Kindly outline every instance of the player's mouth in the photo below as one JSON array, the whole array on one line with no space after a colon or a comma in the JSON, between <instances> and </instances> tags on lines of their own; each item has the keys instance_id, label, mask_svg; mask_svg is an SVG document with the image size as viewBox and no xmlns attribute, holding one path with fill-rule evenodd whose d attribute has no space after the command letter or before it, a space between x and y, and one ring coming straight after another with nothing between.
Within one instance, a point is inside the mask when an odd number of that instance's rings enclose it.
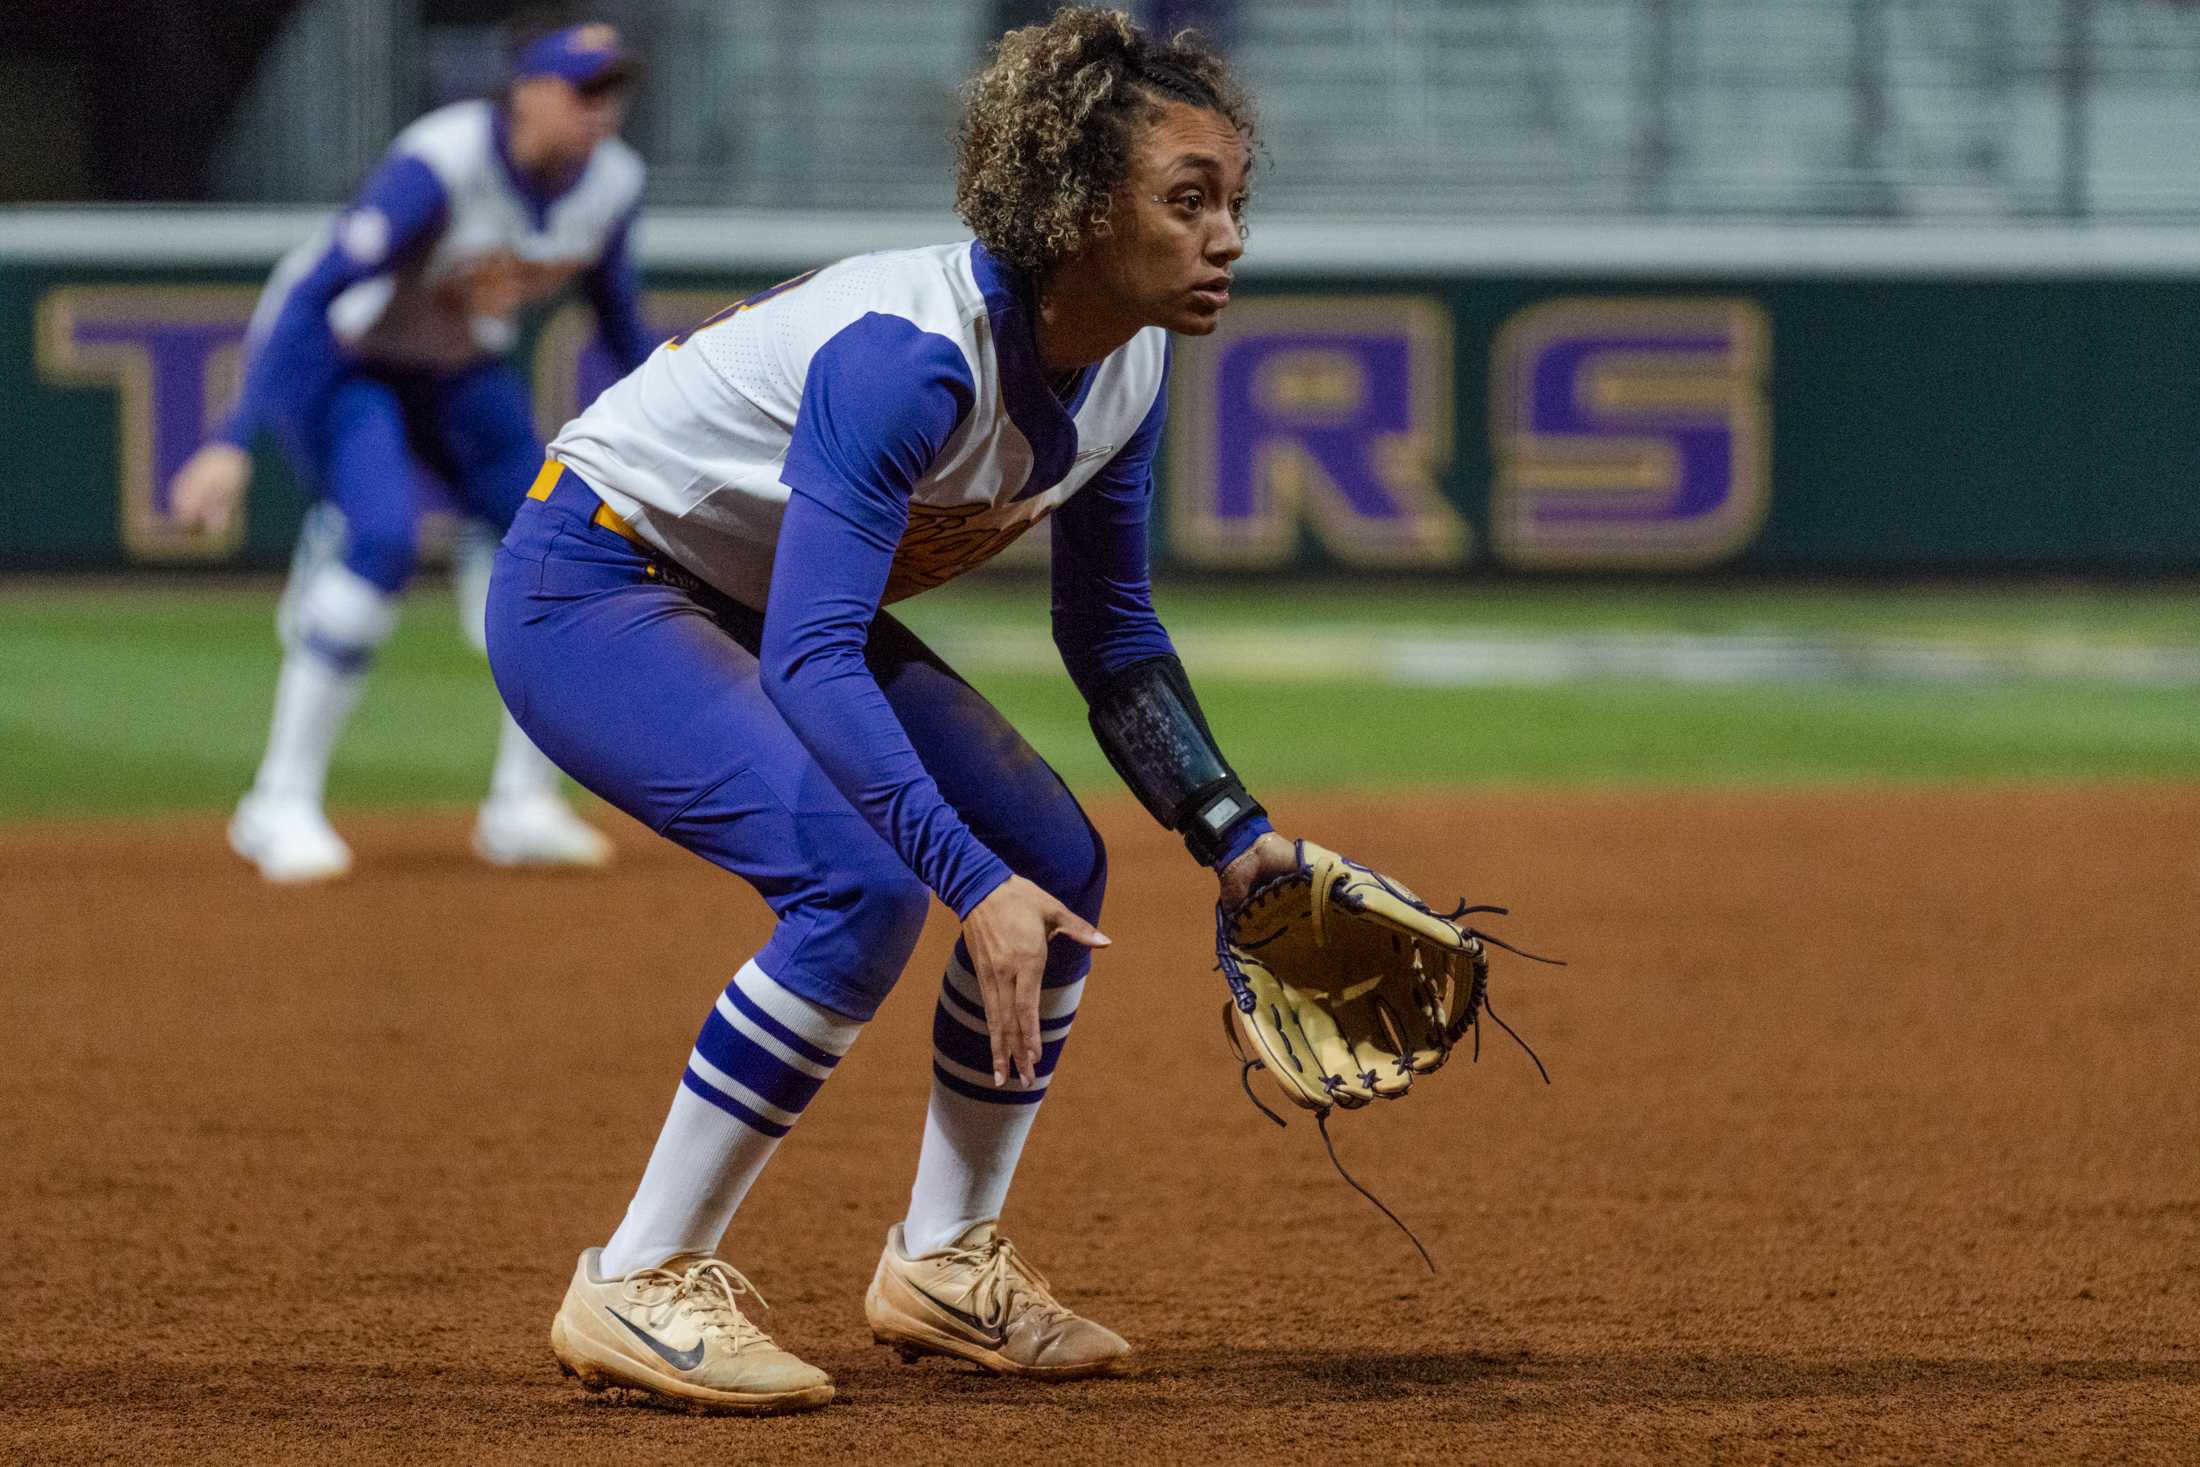
<instances>
[{"instance_id":1,"label":"player's mouth","mask_svg":"<svg viewBox=\"0 0 2200 1467\"><path fill-rule=\"evenodd\" d=\"M1218 276L1195 286L1191 293L1194 299L1210 309L1218 311L1224 308L1229 302L1231 279L1227 276Z\"/></svg>"}]
</instances>

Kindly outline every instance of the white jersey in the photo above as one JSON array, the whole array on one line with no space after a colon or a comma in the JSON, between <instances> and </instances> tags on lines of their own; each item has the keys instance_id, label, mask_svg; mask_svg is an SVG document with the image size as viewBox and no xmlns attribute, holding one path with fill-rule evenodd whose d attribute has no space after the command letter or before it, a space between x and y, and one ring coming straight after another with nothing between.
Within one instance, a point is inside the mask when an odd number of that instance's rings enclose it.
<instances>
[{"instance_id":1,"label":"white jersey","mask_svg":"<svg viewBox=\"0 0 2200 1467\"><path fill-rule=\"evenodd\" d=\"M381 170L355 204L280 261L254 315L253 333L264 338L293 287L319 264L334 243L356 267L389 267L341 290L328 309L335 338L355 360L396 367L454 368L506 353L517 343L520 310L553 295L601 259L637 208L646 172L637 153L615 137L598 145L585 169L560 193L542 196L525 185L508 159L500 110L488 101L465 101L437 109L414 121L395 138ZM406 232L406 222L426 218L439 225L431 243Z\"/></svg>"},{"instance_id":2,"label":"white jersey","mask_svg":"<svg viewBox=\"0 0 2200 1467\"><path fill-rule=\"evenodd\" d=\"M865 460L909 401L954 407L929 419L920 463L906 464L907 519L883 599L891 601L944 582L983 562L1055 510L1142 433L1154 433L1168 357L1165 332L1150 327L1068 384L1050 384L1037 359L1025 280L977 244L965 243L853 257L742 302L659 348L556 435L549 453L581 476L648 544L749 607L764 608L790 487L832 503L832 465Z\"/></svg>"}]
</instances>

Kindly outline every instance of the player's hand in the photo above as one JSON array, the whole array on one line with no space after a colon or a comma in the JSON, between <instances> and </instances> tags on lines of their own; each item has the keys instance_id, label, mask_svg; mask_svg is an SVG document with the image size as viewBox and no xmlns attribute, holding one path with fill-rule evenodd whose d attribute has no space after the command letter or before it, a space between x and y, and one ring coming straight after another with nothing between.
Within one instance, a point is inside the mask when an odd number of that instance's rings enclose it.
<instances>
[{"instance_id":1,"label":"player's hand","mask_svg":"<svg viewBox=\"0 0 2200 1467\"><path fill-rule=\"evenodd\" d=\"M1230 862L1218 873L1220 884L1218 903L1225 912L1233 912L1242 905L1255 886L1273 877L1290 874L1300 868L1294 842L1270 831L1259 837L1251 847Z\"/></svg>"},{"instance_id":2,"label":"player's hand","mask_svg":"<svg viewBox=\"0 0 2200 1467\"><path fill-rule=\"evenodd\" d=\"M179 469L169 485L170 516L185 530L215 535L225 534L236 522L237 511L251 476L251 459L244 449L224 442L209 442L197 450Z\"/></svg>"},{"instance_id":3,"label":"player's hand","mask_svg":"<svg viewBox=\"0 0 2200 1467\"><path fill-rule=\"evenodd\" d=\"M994 1084L1002 1087L1020 1070L1025 1089L1035 1084L1042 1047L1039 1030L1039 999L1050 939L1059 934L1092 948L1110 945L1107 937L1034 883L1014 875L972 909L963 924L963 936L981 992L990 1041Z\"/></svg>"}]
</instances>

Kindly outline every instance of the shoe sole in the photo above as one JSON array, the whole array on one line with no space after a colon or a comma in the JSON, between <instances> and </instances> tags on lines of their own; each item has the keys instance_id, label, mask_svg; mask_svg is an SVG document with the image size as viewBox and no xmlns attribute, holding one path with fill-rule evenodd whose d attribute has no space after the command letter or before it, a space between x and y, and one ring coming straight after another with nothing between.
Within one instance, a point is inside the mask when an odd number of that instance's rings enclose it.
<instances>
[{"instance_id":1,"label":"shoe sole","mask_svg":"<svg viewBox=\"0 0 2200 1467\"><path fill-rule=\"evenodd\" d=\"M497 847L477 834L472 841L472 848L476 856L485 863L501 869L556 868L597 870L605 868L611 863L612 853L608 850L575 853L515 852Z\"/></svg>"},{"instance_id":2,"label":"shoe sole","mask_svg":"<svg viewBox=\"0 0 2200 1467\"><path fill-rule=\"evenodd\" d=\"M693 1413L761 1415L790 1413L821 1408L834 1400L835 1389L830 1383L789 1392L741 1393L716 1391L650 1372L637 1362L604 1359L588 1352L567 1330L562 1311L552 1324L550 1343L562 1374L576 1379L591 1394L615 1388L636 1390Z\"/></svg>"},{"instance_id":3,"label":"shoe sole","mask_svg":"<svg viewBox=\"0 0 2200 1467\"><path fill-rule=\"evenodd\" d=\"M895 1350L904 1364L913 1366L924 1356L940 1356L963 1360L997 1374L1040 1380L1063 1380L1128 1374L1133 1367L1132 1355L1113 1356L1099 1361L1053 1365L1027 1365L1010 1359L990 1347L939 1331L913 1320L882 1320L875 1317L869 1320L874 1341Z\"/></svg>"}]
</instances>

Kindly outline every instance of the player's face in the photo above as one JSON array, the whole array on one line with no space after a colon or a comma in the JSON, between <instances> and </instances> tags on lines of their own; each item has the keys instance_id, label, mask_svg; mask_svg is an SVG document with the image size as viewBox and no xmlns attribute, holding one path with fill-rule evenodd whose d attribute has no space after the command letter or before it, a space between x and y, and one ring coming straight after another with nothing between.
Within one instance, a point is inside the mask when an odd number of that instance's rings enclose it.
<instances>
[{"instance_id":1,"label":"player's face","mask_svg":"<svg viewBox=\"0 0 2200 1467\"><path fill-rule=\"evenodd\" d=\"M515 103L525 107L544 142L553 162L575 167L586 161L598 144L616 135L624 125L629 102L629 87L619 85L596 91L582 90L558 77L542 77L527 82Z\"/></svg>"},{"instance_id":2,"label":"player's face","mask_svg":"<svg viewBox=\"0 0 2200 1467\"><path fill-rule=\"evenodd\" d=\"M1228 302L1232 268L1245 249L1242 222L1251 160L1243 138L1229 119L1214 111L1172 102L1133 143L1129 179L1115 199L1111 232L1097 250L1103 278L1118 304L1144 323L1195 336L1213 332Z\"/></svg>"}]
</instances>

